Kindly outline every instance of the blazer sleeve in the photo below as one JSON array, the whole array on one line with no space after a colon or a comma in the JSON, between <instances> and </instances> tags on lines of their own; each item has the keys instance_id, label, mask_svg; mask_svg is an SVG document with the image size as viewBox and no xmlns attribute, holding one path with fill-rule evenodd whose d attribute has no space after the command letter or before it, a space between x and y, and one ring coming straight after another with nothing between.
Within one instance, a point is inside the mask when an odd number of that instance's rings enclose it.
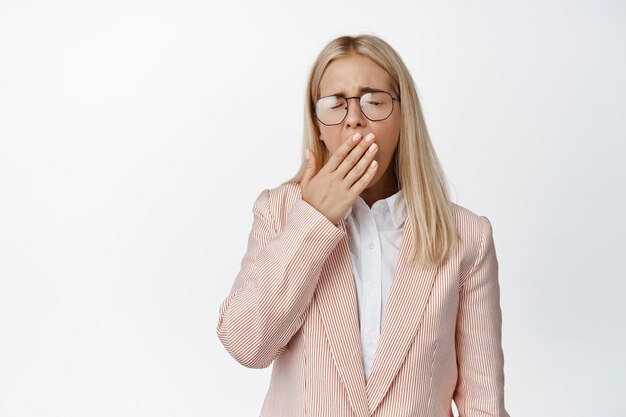
<instances>
[{"instance_id":1,"label":"blazer sleeve","mask_svg":"<svg viewBox=\"0 0 626 417\"><path fill-rule=\"evenodd\" d=\"M476 259L464 279L460 282L459 305L456 328L456 343L458 375L457 384L453 397L459 413L459 417L510 417L504 406L504 360L501 342L501 328L502 322L498 276L498 266L490 221L484 216L480 216L481 236Z\"/></svg>"},{"instance_id":2,"label":"blazer sleeve","mask_svg":"<svg viewBox=\"0 0 626 417\"><path fill-rule=\"evenodd\" d=\"M273 215L270 211L270 190L263 190L253 205L253 224L249 235L247 249L241 263L241 267L228 296L220 306L217 333L219 339L231 356L244 366L252 368L265 368L285 349L289 341L303 323L307 308L311 300L324 262L338 242L346 235L321 213L298 196L286 217L283 231L276 233Z\"/></svg>"}]
</instances>

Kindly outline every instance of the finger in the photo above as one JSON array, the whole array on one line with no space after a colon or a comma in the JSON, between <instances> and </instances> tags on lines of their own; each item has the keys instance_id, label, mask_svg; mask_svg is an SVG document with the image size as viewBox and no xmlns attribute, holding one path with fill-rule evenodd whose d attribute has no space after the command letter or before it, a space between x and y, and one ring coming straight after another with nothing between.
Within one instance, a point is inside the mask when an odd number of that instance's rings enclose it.
<instances>
[{"instance_id":1,"label":"finger","mask_svg":"<svg viewBox=\"0 0 626 417\"><path fill-rule=\"evenodd\" d=\"M374 138L374 134L370 132L360 144L350 151L350 152L335 171L334 174L343 180L347 176L350 171L355 167L371 145L372 145ZM367 141L368 137L372 138L370 142Z\"/></svg>"},{"instance_id":2,"label":"finger","mask_svg":"<svg viewBox=\"0 0 626 417\"><path fill-rule=\"evenodd\" d=\"M340 165L348 154L362 141L361 133L357 133L348 137L342 144L333 154L329 159L322 169L326 170L329 173L335 171ZM354 138L359 138L355 141Z\"/></svg>"},{"instance_id":3,"label":"finger","mask_svg":"<svg viewBox=\"0 0 626 417\"><path fill-rule=\"evenodd\" d=\"M368 149L355 166L349 171L344 179L345 183L348 188L350 187L366 172L378 150L378 146L373 142Z\"/></svg>"},{"instance_id":4,"label":"finger","mask_svg":"<svg viewBox=\"0 0 626 417\"><path fill-rule=\"evenodd\" d=\"M354 193L359 196L362 192L369 184L375 175L378 168L378 164L376 160L372 160L368 167L366 171L359 180L355 182L353 186L350 188L350 192Z\"/></svg>"}]
</instances>

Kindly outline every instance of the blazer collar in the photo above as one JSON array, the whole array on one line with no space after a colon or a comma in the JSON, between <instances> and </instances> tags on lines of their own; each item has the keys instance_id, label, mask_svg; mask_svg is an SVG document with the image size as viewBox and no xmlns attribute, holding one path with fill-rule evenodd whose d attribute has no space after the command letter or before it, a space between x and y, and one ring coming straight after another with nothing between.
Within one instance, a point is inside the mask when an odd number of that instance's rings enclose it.
<instances>
[{"instance_id":1,"label":"blazer collar","mask_svg":"<svg viewBox=\"0 0 626 417\"><path fill-rule=\"evenodd\" d=\"M419 328L424 309L431 292L438 266L410 265L408 257L413 245L410 238L413 225L407 216L397 265L389 297L385 319L382 324L381 333L370 376L366 383L362 360L356 289L347 239L342 239L335 247L322 267L319 280L314 295L315 302L319 310L324 330L330 346L333 361L344 384L352 406L357 416L362 417L371 415L382 401L401 365ZM339 220L338 227L345 232L345 217Z\"/></svg>"}]
</instances>

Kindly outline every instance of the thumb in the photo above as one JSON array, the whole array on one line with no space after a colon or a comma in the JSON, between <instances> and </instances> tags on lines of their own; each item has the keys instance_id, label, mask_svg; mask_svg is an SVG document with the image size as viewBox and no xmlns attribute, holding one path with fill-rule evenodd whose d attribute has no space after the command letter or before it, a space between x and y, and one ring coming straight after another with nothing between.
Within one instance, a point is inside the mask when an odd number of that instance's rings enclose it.
<instances>
[{"instance_id":1,"label":"thumb","mask_svg":"<svg viewBox=\"0 0 626 417\"><path fill-rule=\"evenodd\" d=\"M316 174L317 169L316 158L314 152L309 149L306 150L306 155L307 163L303 178L306 182L310 181Z\"/></svg>"}]
</instances>

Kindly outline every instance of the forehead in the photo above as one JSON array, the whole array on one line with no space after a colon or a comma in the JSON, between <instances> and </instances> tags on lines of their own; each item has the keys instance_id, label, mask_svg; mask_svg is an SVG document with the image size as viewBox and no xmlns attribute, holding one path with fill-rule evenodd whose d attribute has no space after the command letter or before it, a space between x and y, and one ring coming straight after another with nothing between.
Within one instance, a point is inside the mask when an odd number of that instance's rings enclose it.
<instances>
[{"instance_id":1,"label":"forehead","mask_svg":"<svg viewBox=\"0 0 626 417\"><path fill-rule=\"evenodd\" d=\"M320 83L320 95L324 96L336 94L353 95L359 94L360 89L366 87L391 91L392 87L391 78L387 72L370 58L360 55L349 55L351 56L339 58L331 62L326 68L322 76Z\"/></svg>"}]
</instances>

